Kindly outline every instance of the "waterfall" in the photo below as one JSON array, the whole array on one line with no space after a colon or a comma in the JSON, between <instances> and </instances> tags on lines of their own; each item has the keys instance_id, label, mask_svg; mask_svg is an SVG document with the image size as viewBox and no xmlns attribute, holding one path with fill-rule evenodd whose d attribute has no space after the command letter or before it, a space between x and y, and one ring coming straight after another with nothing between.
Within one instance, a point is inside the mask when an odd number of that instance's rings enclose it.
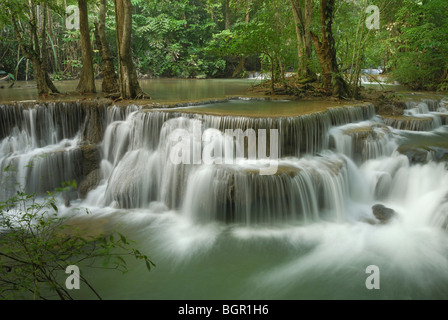
<instances>
[{"instance_id":1,"label":"waterfall","mask_svg":"<svg viewBox=\"0 0 448 320\"><path fill-rule=\"evenodd\" d=\"M168 159L172 146L168 140L170 133L177 129L186 129L191 134L195 123L204 131L212 129L222 132L227 128L238 128L244 131L251 128L256 132L260 129L277 129L279 133L279 153L281 158L303 154L313 155L328 148L328 133L331 126L370 119L374 114L374 107L369 105L364 107L334 108L321 113L288 118L261 118L218 116L164 111L135 110L127 113L126 119L120 118L108 125L102 145L104 159L113 170L107 181L104 204L124 208L136 208L148 206L150 202L157 201L164 203L168 208L177 209L188 207L186 198L194 197L195 188L190 188L192 181L196 180L202 166L191 164L174 164ZM249 215L244 218L239 209L225 217L215 209L210 208L211 214L223 221L248 221ZM277 216L290 213L298 208L291 203L293 197L300 193L299 189L295 194L291 194L285 201L289 203L289 207L281 209ZM224 174L221 168L209 168L209 182L214 180L216 175L226 175L228 180L233 179L231 173ZM286 183L305 184L303 173L294 179L298 181ZM272 182L270 178L256 177L260 185ZM241 169L241 165L237 165L229 172L238 173ZM317 190L312 191L311 184L305 192L312 193L315 198ZM230 203L231 207L241 207L241 203ZM276 219L254 218L253 221L272 220ZM248 210L256 210L257 206L245 208ZM317 199L305 199L309 202L317 202ZM225 204L226 199L221 199L221 204ZM254 193L252 197L257 197L259 193ZM274 216L274 208L269 215ZM285 182L275 182L280 185Z\"/></svg>"},{"instance_id":2,"label":"waterfall","mask_svg":"<svg viewBox=\"0 0 448 320\"><path fill-rule=\"evenodd\" d=\"M330 132L330 148L339 154L343 154L352 159L357 163L360 164L370 159L375 159L382 156L390 156L397 146L393 138L390 130L387 126L383 125L378 121L372 121L362 122L355 124L350 124L332 128Z\"/></svg>"},{"instance_id":3,"label":"waterfall","mask_svg":"<svg viewBox=\"0 0 448 320\"><path fill-rule=\"evenodd\" d=\"M397 134L387 120L375 116L375 105L329 108L321 112L290 117L260 117L213 115L184 112L177 110L153 110L137 106L94 106L90 109L80 103L59 102L38 105L18 104L0 106L1 134L3 138L0 143L0 166L3 180L11 179L2 186L11 190L17 182L28 192L42 192L56 188L66 181L88 182L86 204L124 208L147 208L156 202L170 210L174 210L194 221L202 223L217 221L247 224L271 224L298 221L306 223L324 220L339 221L369 217L369 206L376 201L397 200L403 191L404 167L410 172L412 167L406 157L394 152L397 148ZM233 156L232 163L225 162L226 145L230 143L232 151L237 149L237 138L229 140L224 131L237 128L244 132L251 130L257 134L263 130L272 130L278 130L278 161L275 174L260 176L260 169L266 166L266 159L250 160ZM193 161L195 144L194 135L195 127L199 129L203 139L213 141L215 165L201 162L174 163L171 157L176 147L171 138L174 131L181 130L189 134ZM407 104L406 117L426 116L430 112L443 112L444 103L427 101ZM388 158L389 167L370 167L372 163L385 164ZM433 115L431 125L427 130L433 129L437 115ZM434 219L443 221L443 213L439 212ZM205 146L200 145L198 151L202 156ZM90 148L86 151L82 148L87 142ZM96 117L91 110L100 110ZM16 172L5 170L14 167ZM354 211L352 206L362 208Z\"/></svg>"},{"instance_id":4,"label":"waterfall","mask_svg":"<svg viewBox=\"0 0 448 320\"><path fill-rule=\"evenodd\" d=\"M420 102L414 101L405 102L406 107L403 116L387 117L383 120L385 124L399 130L422 131L428 131L436 129L446 123L447 114L445 105L442 100L436 100L424 99Z\"/></svg>"},{"instance_id":5,"label":"waterfall","mask_svg":"<svg viewBox=\"0 0 448 320\"><path fill-rule=\"evenodd\" d=\"M279 170L275 175L261 176L257 173L256 167L240 161L237 166L221 167L203 166L196 169L189 180L188 190L182 210L195 221L213 221L238 222L248 224L273 223L297 221L309 222L324 219L335 221L341 221L345 219L345 202L352 196L350 188L351 176L356 175L345 162L349 160L333 155L321 157L308 157L297 160L284 160L279 163ZM196 201L203 198L205 201Z\"/></svg>"},{"instance_id":6,"label":"waterfall","mask_svg":"<svg viewBox=\"0 0 448 320\"><path fill-rule=\"evenodd\" d=\"M448 267L448 128L446 124L446 100L420 100L406 103L405 116L395 118L375 115L375 105L329 108L321 112L284 117L236 116L201 113L199 106L180 108L154 108L142 105L111 105L96 101L91 102L17 103L0 105L0 201L15 195L18 185L28 193L35 193L40 197L70 181L76 180L78 187L57 197L58 213L95 226L105 224L112 226L138 243L139 250L147 251L157 265L157 276L144 276L149 286L131 285L142 283L141 268L130 268L126 276L114 278L114 288L109 285L114 274L92 271L93 278L106 299L129 298L230 299L367 298L443 298L447 296ZM381 269L381 289L374 292L365 288L366 267L373 264ZM380 221L371 208L379 203L396 214L388 221ZM267 144L256 144L256 158L249 157L254 148L247 143L253 139ZM275 172L261 174L273 161ZM246 100L240 102L257 108L257 101ZM77 208L87 208L92 214L85 217Z\"/></svg>"},{"instance_id":7,"label":"waterfall","mask_svg":"<svg viewBox=\"0 0 448 320\"><path fill-rule=\"evenodd\" d=\"M4 138L0 141L0 179L2 183L1 199L5 200L14 193L17 185L29 193L44 193L48 190L50 191L62 186L63 182L78 180L82 173L81 164L82 160L81 151L78 146L80 139L80 134L85 114L80 103L69 103L61 102L42 105L18 104L0 106L1 134Z\"/></svg>"}]
</instances>

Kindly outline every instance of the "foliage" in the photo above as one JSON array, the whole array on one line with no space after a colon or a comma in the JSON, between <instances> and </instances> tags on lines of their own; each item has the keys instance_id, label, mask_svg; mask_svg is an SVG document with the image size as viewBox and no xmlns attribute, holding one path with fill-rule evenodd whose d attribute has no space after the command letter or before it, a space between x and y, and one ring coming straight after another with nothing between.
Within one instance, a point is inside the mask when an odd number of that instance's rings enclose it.
<instances>
[{"instance_id":1,"label":"foliage","mask_svg":"<svg viewBox=\"0 0 448 320\"><path fill-rule=\"evenodd\" d=\"M179 77L184 78L231 77L238 68L268 72L281 82L285 72L294 70L298 67L297 44L290 0L265 1L261 0L132 0L133 10L133 58L139 75L149 77ZM361 69L381 67L388 72L390 79L417 89L430 89L446 87L448 70L448 37L448 1L441 0L336 0L333 27L338 63L341 71L351 75ZM69 79L79 77L81 55L78 30L67 30L65 26L65 13L61 1L51 0L34 1L34 3L44 3L49 6L47 45L49 70L55 79ZM19 0L0 1L0 36L3 40L0 44L0 69L15 76L20 80L31 74L32 64L26 62L18 47L10 16L15 15L25 30L29 30L29 8ZM106 33L112 52L116 53L114 1L107 0ZM380 7L381 29L368 31L365 25L366 14L365 9L369 4ZM319 19L320 1L314 0L311 30L316 34L320 33ZM89 5L89 19L92 30L98 15L99 0L90 0ZM309 67L315 73L322 73L315 49ZM96 50L94 56L95 71L99 72L101 60ZM67 0L67 5L77 4L76 0ZM92 44L96 43L92 32Z\"/></svg>"},{"instance_id":2,"label":"foliage","mask_svg":"<svg viewBox=\"0 0 448 320\"><path fill-rule=\"evenodd\" d=\"M173 76L183 78L213 76L224 67L223 60L208 56L205 51L206 43L212 39L212 35L217 29L216 23L212 21L205 9L201 5L201 1L196 0L172 1L157 1L139 2L136 7L137 13L133 15L135 34L134 40L135 52L138 57L138 64L142 73L148 73L152 76Z\"/></svg>"},{"instance_id":3,"label":"foliage","mask_svg":"<svg viewBox=\"0 0 448 320\"><path fill-rule=\"evenodd\" d=\"M65 286L65 280L67 276L64 272L69 265L77 265L81 271L80 279L81 285L87 286L96 297L101 299L100 295L82 273L83 268L99 267L116 269L126 273L126 257L132 256L144 262L149 271L154 266L153 262L145 255L133 247L134 243L121 234L115 233L107 235L99 234L87 236L69 224L69 219L58 216L58 209L54 195L50 194L44 199L40 201L32 194L27 194L19 190L15 195L6 201L0 203L0 299L74 299L73 294ZM103 260L103 264L99 264L99 260Z\"/></svg>"},{"instance_id":4,"label":"foliage","mask_svg":"<svg viewBox=\"0 0 448 320\"><path fill-rule=\"evenodd\" d=\"M432 89L444 80L443 76L448 69L448 42L447 38L448 28L448 5L447 1L441 0L435 0L418 2L416 1L406 0L398 11L396 18L399 33L393 40L395 44L395 51L392 58L393 66L393 76L401 83L417 89Z\"/></svg>"}]
</instances>

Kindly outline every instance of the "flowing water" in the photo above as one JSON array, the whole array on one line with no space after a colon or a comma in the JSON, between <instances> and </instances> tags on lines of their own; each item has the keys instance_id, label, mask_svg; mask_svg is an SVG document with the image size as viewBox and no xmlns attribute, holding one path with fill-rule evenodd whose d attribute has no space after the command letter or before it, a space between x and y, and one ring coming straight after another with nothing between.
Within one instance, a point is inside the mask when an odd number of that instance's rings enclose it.
<instances>
[{"instance_id":1,"label":"flowing water","mask_svg":"<svg viewBox=\"0 0 448 320\"><path fill-rule=\"evenodd\" d=\"M105 107L102 119L103 137L100 143L99 184L80 200L76 192L70 193L71 207L66 209L61 198L61 215L73 215L73 208L88 208L92 213L85 221L101 230L113 227L128 235L158 265L149 274L141 264L129 260L130 270L126 275L104 270L84 270L105 299L444 299L448 297L448 173L446 161L437 161L435 155L447 149L446 100L408 102L408 115L429 117L434 120L427 130L403 130L392 127L375 114L374 105L304 106L297 102L278 101L274 102L238 100L226 103L168 110L149 110L137 106ZM79 103L60 102L6 105L0 105L0 167L2 171L2 198L7 198L17 182L29 192L42 192L82 176L83 151L81 147L87 110ZM221 149L226 140L225 129L278 129L278 170L273 175L260 175L259 170L266 165L265 159L251 160L240 158L225 164L174 164L170 157L174 147L169 135L180 128L194 137L196 128L200 128L205 142L210 140L206 133L214 134L215 151ZM423 162L414 163L396 149L406 144L434 147ZM372 212L372 206L379 203L395 210L398 215L387 224L379 224ZM377 265L380 271L380 290L366 289L366 267ZM81 297L90 297L86 291L80 290Z\"/></svg>"}]
</instances>

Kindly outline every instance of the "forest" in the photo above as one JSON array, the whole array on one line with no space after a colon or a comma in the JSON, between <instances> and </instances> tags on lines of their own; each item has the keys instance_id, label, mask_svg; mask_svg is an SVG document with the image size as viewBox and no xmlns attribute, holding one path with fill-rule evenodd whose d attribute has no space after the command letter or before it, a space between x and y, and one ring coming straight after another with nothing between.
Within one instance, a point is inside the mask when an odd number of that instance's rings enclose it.
<instances>
[{"instance_id":1,"label":"forest","mask_svg":"<svg viewBox=\"0 0 448 320\"><path fill-rule=\"evenodd\" d=\"M244 78L251 72L265 73L271 93L277 92L300 96L321 94L339 97L358 98L360 77L365 69L378 69L392 82L397 82L415 90L446 91L448 87L448 2L444 0L178 0L7 0L0 3L0 77L13 83L17 80L35 80L39 94L59 93L57 81L69 79L79 79L78 92L86 93L98 91L125 99L150 97L139 88L138 79L170 77L203 79L208 78ZM95 88L94 79L103 79L102 88ZM369 75L375 82L374 75Z\"/></svg>"}]
</instances>

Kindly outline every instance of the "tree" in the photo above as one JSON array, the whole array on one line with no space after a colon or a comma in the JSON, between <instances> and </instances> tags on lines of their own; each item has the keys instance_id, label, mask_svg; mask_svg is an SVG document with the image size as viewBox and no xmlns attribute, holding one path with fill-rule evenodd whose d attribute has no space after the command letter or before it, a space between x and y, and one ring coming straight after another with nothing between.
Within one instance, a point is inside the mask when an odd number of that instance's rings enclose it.
<instances>
[{"instance_id":1,"label":"tree","mask_svg":"<svg viewBox=\"0 0 448 320\"><path fill-rule=\"evenodd\" d=\"M394 45L394 54L391 59L392 76L402 84L409 86L415 89L435 89L443 83L447 76L447 71L448 41L446 36L448 32L448 2L443 0L419 1L404 0L402 4L396 12L395 21L397 31L396 36L391 39Z\"/></svg>"},{"instance_id":2,"label":"tree","mask_svg":"<svg viewBox=\"0 0 448 320\"><path fill-rule=\"evenodd\" d=\"M140 86L137 78L137 74L134 63L132 59L131 41L132 27L132 5L130 0L115 0L116 28L119 71L119 87L122 100L123 99L136 99L151 98L145 93L144 93Z\"/></svg>"},{"instance_id":3,"label":"tree","mask_svg":"<svg viewBox=\"0 0 448 320\"><path fill-rule=\"evenodd\" d=\"M338 97L349 96L349 89L342 75L340 74L336 56L336 48L332 30L333 19L335 4L335 0L320 0L320 24L321 38L311 31L311 36L313 40L315 48L322 70L322 78L324 90L328 93Z\"/></svg>"},{"instance_id":4,"label":"tree","mask_svg":"<svg viewBox=\"0 0 448 320\"><path fill-rule=\"evenodd\" d=\"M99 17L97 22L95 22L95 37L98 49L99 49L102 61L102 69L103 75L102 88L102 92L109 94L114 93L118 93L119 89L117 80L117 76L115 72L114 61L107 38L106 33L106 18L107 4L106 0L100 0L99 13Z\"/></svg>"},{"instance_id":5,"label":"tree","mask_svg":"<svg viewBox=\"0 0 448 320\"><path fill-rule=\"evenodd\" d=\"M126 262L124 258L131 256L144 261L148 270L155 266L149 258L138 250L132 247L133 243L121 234L94 234L87 236L69 224L70 220L59 217L55 198L52 194L39 202L34 195L27 194L19 190L16 195L0 204L0 299L54 299L55 294L60 300L70 300L75 299L65 285L66 270L68 266L76 266L82 270L89 267L95 267L115 269L126 273ZM81 273L79 281L89 288L92 293L96 298L101 299L101 295ZM98 264L98 259L103 260L103 264Z\"/></svg>"},{"instance_id":6,"label":"tree","mask_svg":"<svg viewBox=\"0 0 448 320\"><path fill-rule=\"evenodd\" d=\"M47 29L47 6L50 5L54 8L57 6L51 1L40 1L30 0L25 3L17 0L8 0L0 4L0 10L2 13L2 20L6 20L10 19L12 23L18 44L25 57L31 61L33 65L34 75L39 95L45 95L51 93L60 93L54 85L48 73Z\"/></svg>"},{"instance_id":7,"label":"tree","mask_svg":"<svg viewBox=\"0 0 448 320\"><path fill-rule=\"evenodd\" d=\"M313 12L313 8L311 0L290 0L293 14L298 45L298 60L299 64L297 73L300 79L310 78L308 77L314 78L315 74L311 70L309 66L312 58L312 45L311 28Z\"/></svg>"},{"instance_id":8,"label":"tree","mask_svg":"<svg viewBox=\"0 0 448 320\"><path fill-rule=\"evenodd\" d=\"M88 19L88 15L87 0L78 0L79 14L80 29L81 39L82 61L82 66L80 79L76 90L82 93L95 93L96 91L94 79L93 63L92 56L92 47L90 41L90 35Z\"/></svg>"}]
</instances>

